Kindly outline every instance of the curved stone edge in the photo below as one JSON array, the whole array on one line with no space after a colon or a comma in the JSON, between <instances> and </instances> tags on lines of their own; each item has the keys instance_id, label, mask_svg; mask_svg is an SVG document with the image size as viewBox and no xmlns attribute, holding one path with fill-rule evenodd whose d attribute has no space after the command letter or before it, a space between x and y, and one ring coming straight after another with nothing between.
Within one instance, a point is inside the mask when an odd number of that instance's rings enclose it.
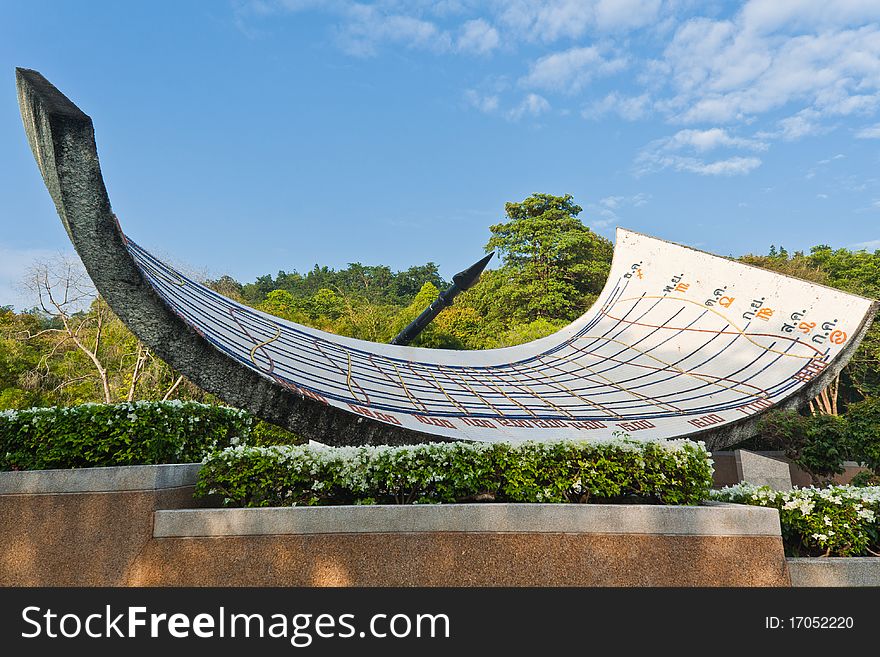
<instances>
[{"instance_id":1,"label":"curved stone edge","mask_svg":"<svg viewBox=\"0 0 880 657\"><path fill-rule=\"evenodd\" d=\"M244 366L225 357L170 309L147 281L126 248L124 236L113 213L100 169L92 120L37 71L16 68L16 82L22 119L30 146L65 229L95 286L113 310L139 339L160 357L199 386L215 394L227 403L288 429L303 437L334 445L377 444L403 444L449 441L442 436L404 429L350 413L299 395L263 377Z\"/></svg>"},{"instance_id":2,"label":"curved stone edge","mask_svg":"<svg viewBox=\"0 0 880 657\"><path fill-rule=\"evenodd\" d=\"M48 494L146 491L195 486L201 465L195 462L186 464L175 464L95 467L76 469L0 472L0 495L21 494Z\"/></svg>"},{"instance_id":3,"label":"curved stone edge","mask_svg":"<svg viewBox=\"0 0 880 657\"><path fill-rule=\"evenodd\" d=\"M393 505L178 510L158 510L154 516L154 538L163 538L285 535L452 532L459 533L549 533L717 536L781 536L778 511L770 508L731 504L711 504L704 506L667 506L641 505L488 503L484 504L417 505Z\"/></svg>"},{"instance_id":4,"label":"curved stone edge","mask_svg":"<svg viewBox=\"0 0 880 657\"><path fill-rule=\"evenodd\" d=\"M810 557L806 558L786 558L791 580L791 586L796 587L880 587L880 557Z\"/></svg>"}]
</instances>

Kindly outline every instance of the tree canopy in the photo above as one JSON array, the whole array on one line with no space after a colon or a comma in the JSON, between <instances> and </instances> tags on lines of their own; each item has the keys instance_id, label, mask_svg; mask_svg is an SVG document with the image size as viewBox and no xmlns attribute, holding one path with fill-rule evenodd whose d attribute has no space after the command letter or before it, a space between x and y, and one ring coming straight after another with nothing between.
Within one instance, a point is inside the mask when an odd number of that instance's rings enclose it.
<instances>
[{"instance_id":1,"label":"tree canopy","mask_svg":"<svg viewBox=\"0 0 880 657\"><path fill-rule=\"evenodd\" d=\"M496 251L504 261L496 291L499 303L516 309L517 320L531 322L539 318L572 320L581 315L592 303L603 287L609 271L613 250L611 242L593 232L576 217L583 209L574 203L571 195L557 196L546 194L533 194L520 203L507 203L504 210L508 221L490 226L492 235L485 249Z\"/></svg>"}]
</instances>

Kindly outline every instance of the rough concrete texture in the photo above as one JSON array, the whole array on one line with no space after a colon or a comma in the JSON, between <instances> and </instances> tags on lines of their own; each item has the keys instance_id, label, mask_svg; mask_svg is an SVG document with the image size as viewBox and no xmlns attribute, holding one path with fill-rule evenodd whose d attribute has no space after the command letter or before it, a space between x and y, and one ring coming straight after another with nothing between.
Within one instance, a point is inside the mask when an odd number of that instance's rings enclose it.
<instances>
[{"instance_id":1,"label":"rough concrete texture","mask_svg":"<svg viewBox=\"0 0 880 657\"><path fill-rule=\"evenodd\" d=\"M13 494L0 495L0 586L121 586L128 581L132 564L152 538L152 514L155 509L192 506L192 486L154 491L139 491L103 493Z\"/></svg>"},{"instance_id":2,"label":"rough concrete texture","mask_svg":"<svg viewBox=\"0 0 880 657\"><path fill-rule=\"evenodd\" d=\"M737 474L739 481L746 482L759 486L768 486L775 490L792 490L792 480L789 466L787 462L746 450L739 449L734 452Z\"/></svg>"},{"instance_id":3,"label":"rough concrete texture","mask_svg":"<svg viewBox=\"0 0 880 657\"><path fill-rule=\"evenodd\" d=\"M704 440L711 449L731 445L753 434L758 415L772 406L796 407L817 394L843 367L866 332L877 307L875 302L628 231L619 231L611 277L596 306L569 327L543 340L509 349L469 352L415 349L357 341L293 325L235 304L168 269L126 239L115 220L101 174L91 120L36 71L17 69L19 102L28 140L58 213L91 278L113 309L144 343L194 382L232 404L307 437L331 444L396 444L466 438L479 440L536 439L608 435L617 429L659 439L684 435ZM796 322L805 317L817 328L809 342L794 334ZM589 378L579 373L599 365L608 373ZM615 380L617 376L644 380L632 389ZM721 342L735 346L716 359ZM213 347L210 336L230 354Z\"/></svg>"},{"instance_id":4,"label":"rough concrete texture","mask_svg":"<svg viewBox=\"0 0 880 657\"><path fill-rule=\"evenodd\" d=\"M792 586L801 587L880 587L880 557L853 557L841 558L829 557L827 558L791 558L787 559Z\"/></svg>"},{"instance_id":5,"label":"rough concrete texture","mask_svg":"<svg viewBox=\"0 0 880 657\"><path fill-rule=\"evenodd\" d=\"M675 507L650 505L500 504L457 504L453 505L403 505L181 510L156 511L153 535L158 538L298 534L451 532L468 533L549 533L717 536L780 536L779 514L775 509L729 504Z\"/></svg>"},{"instance_id":6,"label":"rough concrete texture","mask_svg":"<svg viewBox=\"0 0 880 657\"><path fill-rule=\"evenodd\" d=\"M132 568L128 585L267 586L788 586L788 580L780 537L763 536L730 537L544 533L377 533L211 538L172 538L151 540Z\"/></svg>"},{"instance_id":7,"label":"rough concrete texture","mask_svg":"<svg viewBox=\"0 0 880 657\"><path fill-rule=\"evenodd\" d=\"M191 486L196 484L200 464L168 464L156 465L123 466L31 471L0 472L0 494L14 494L29 493L33 494L50 493L125 491L141 491Z\"/></svg>"},{"instance_id":8,"label":"rough concrete texture","mask_svg":"<svg viewBox=\"0 0 880 657\"><path fill-rule=\"evenodd\" d=\"M733 451L712 451L711 456L713 463L713 487L718 488L735 484L740 482L738 475Z\"/></svg>"},{"instance_id":9,"label":"rough concrete texture","mask_svg":"<svg viewBox=\"0 0 880 657\"><path fill-rule=\"evenodd\" d=\"M781 537L762 509L748 509L744 516L738 507L721 505L700 510L708 515L739 514L739 522L723 526L697 521L693 508L656 507L651 516L667 518L662 522L646 523L646 515L636 510L628 526L630 532L639 525L645 533L604 533L596 523L603 518L614 532L627 529L626 521L615 523L613 508L599 509L582 532L568 524L568 531L525 531L515 523L540 517L542 511L536 504L517 520L518 511L485 512L479 531L423 531L433 523L414 520L414 515L436 511L437 507L410 507L380 510L380 514L409 515L409 531L380 531L382 522L366 528L337 526L338 532L232 536L155 538L154 512L193 506L191 486L158 490L92 493L0 494L0 585L5 586L271 586L785 586L788 582ZM582 515L580 510L553 505L545 510L549 522L559 529L566 514ZM464 509L458 520L460 529L482 512ZM351 514L347 509L315 509L332 513L338 522ZM693 526L694 534L661 533L675 527ZM670 519L680 511L692 520L683 524ZM754 521L753 534L745 534L741 523ZM504 531L489 531L494 516ZM725 531L740 535L710 535L710 531ZM273 531L291 531L288 522Z\"/></svg>"}]
</instances>

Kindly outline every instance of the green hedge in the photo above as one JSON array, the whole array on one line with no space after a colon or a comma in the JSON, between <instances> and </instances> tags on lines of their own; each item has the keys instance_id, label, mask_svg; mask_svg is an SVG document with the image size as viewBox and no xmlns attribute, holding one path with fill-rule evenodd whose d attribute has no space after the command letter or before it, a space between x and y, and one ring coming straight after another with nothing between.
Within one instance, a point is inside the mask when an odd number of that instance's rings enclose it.
<instances>
[{"instance_id":1,"label":"green hedge","mask_svg":"<svg viewBox=\"0 0 880 657\"><path fill-rule=\"evenodd\" d=\"M880 487L832 486L824 488L798 488L788 491L776 491L766 487L743 483L712 492L712 496L715 500L776 508L779 510L785 549L788 556L880 556Z\"/></svg>"},{"instance_id":2,"label":"green hedge","mask_svg":"<svg viewBox=\"0 0 880 657\"><path fill-rule=\"evenodd\" d=\"M170 401L166 402L139 402L115 404L85 404L80 406L40 408L17 411L0 411L0 470L23 470L165 463L198 462L211 452L235 444L249 436L253 422L252 417L243 411L227 407L206 405L193 402Z\"/></svg>"},{"instance_id":3,"label":"green hedge","mask_svg":"<svg viewBox=\"0 0 880 657\"><path fill-rule=\"evenodd\" d=\"M333 448L304 446L234 447L210 455L201 471L195 495L215 498L221 505L231 507L356 504L446 503L472 501L527 502L643 502L669 504L697 504L708 498L712 480L712 461L703 444L685 440L640 441L620 437L605 441L526 442L521 444L439 443L400 447L365 447Z\"/></svg>"}]
</instances>

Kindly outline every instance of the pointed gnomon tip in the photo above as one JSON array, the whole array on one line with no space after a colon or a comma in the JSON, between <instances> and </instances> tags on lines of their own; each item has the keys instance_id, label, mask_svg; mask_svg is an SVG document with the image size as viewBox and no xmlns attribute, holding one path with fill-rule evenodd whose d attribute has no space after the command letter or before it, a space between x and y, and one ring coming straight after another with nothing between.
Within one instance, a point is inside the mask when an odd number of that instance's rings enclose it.
<instances>
[{"instance_id":1,"label":"pointed gnomon tip","mask_svg":"<svg viewBox=\"0 0 880 657\"><path fill-rule=\"evenodd\" d=\"M490 260L494 256L494 252L491 252L479 260L468 268L458 273L453 276L453 283L462 291L466 290L473 286L477 281Z\"/></svg>"}]
</instances>

